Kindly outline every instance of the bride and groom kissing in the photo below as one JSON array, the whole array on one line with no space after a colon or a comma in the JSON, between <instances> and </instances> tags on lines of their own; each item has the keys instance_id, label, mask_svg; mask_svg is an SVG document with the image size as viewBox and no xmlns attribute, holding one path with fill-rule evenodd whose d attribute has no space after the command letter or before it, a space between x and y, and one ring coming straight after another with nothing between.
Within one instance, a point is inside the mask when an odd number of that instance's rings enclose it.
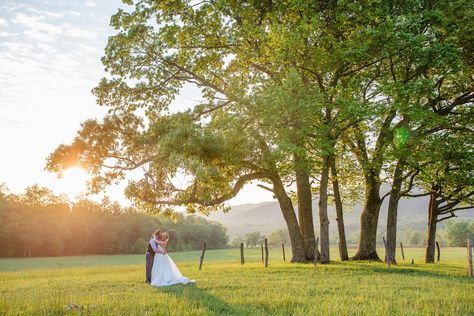
<instances>
[{"instance_id":1,"label":"bride and groom kissing","mask_svg":"<svg viewBox=\"0 0 474 316\"><path fill-rule=\"evenodd\" d=\"M169 238L169 234L158 229L152 236L148 244L146 255L146 282L157 287L174 285L175 284L182 284L195 283L195 281L184 277L168 254L166 249Z\"/></svg>"}]
</instances>

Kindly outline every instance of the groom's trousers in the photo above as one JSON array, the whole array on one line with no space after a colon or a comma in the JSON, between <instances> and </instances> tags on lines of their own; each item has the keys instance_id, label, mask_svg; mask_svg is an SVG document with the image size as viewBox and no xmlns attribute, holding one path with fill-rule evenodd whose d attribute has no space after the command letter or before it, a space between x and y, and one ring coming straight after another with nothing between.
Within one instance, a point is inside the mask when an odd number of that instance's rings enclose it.
<instances>
[{"instance_id":1,"label":"groom's trousers","mask_svg":"<svg viewBox=\"0 0 474 316\"><path fill-rule=\"evenodd\" d=\"M151 273L153 265L154 257L154 255L147 252L146 255L146 280L147 282L151 282Z\"/></svg>"}]
</instances>

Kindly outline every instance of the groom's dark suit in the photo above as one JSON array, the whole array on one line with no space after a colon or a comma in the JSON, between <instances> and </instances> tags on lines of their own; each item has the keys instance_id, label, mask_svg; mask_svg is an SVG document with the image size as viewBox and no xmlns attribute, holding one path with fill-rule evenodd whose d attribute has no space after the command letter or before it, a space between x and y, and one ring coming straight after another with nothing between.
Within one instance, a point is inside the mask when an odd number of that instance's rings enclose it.
<instances>
[{"instance_id":1,"label":"groom's dark suit","mask_svg":"<svg viewBox=\"0 0 474 316\"><path fill-rule=\"evenodd\" d=\"M155 253L157 250L157 246L155 241L154 238L151 238L148 244L146 254L146 282L150 283L151 281L151 273L153 265Z\"/></svg>"}]
</instances>

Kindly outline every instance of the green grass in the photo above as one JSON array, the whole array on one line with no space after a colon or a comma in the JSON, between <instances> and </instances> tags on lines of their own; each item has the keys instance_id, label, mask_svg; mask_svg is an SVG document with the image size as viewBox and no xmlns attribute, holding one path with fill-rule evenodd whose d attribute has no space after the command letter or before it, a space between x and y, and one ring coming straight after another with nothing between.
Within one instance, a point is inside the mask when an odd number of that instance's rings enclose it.
<instances>
[{"instance_id":1,"label":"green grass","mask_svg":"<svg viewBox=\"0 0 474 316\"><path fill-rule=\"evenodd\" d=\"M83 256L56 257L32 258L0 259L0 271L21 271L33 269L50 269L80 267L137 265L144 264L145 257L144 253L139 255L105 255ZM205 263L216 261L229 261L240 262L240 253L238 249L223 249L221 250L208 250L205 255ZM190 251L185 252L170 253L174 261L178 263L185 262L198 262L202 251ZM249 262L261 261L261 251L255 248L245 249L245 260ZM272 249L269 256L279 260L283 260L279 249Z\"/></svg>"},{"instance_id":2,"label":"green grass","mask_svg":"<svg viewBox=\"0 0 474 316\"><path fill-rule=\"evenodd\" d=\"M200 252L187 252L170 254L177 263L183 274L197 281L196 285L153 288L144 283L144 255L93 256L50 258L10 259L0 259L0 315L32 314L37 315L332 315L348 314L359 315L474 315L474 278L467 278L466 250L461 248L442 248L442 262L435 264L422 264L423 248L413 248L405 250L407 261L401 261L389 271L383 263L353 262L335 262L330 265L294 264L282 261L280 249L273 249L270 253L270 265L266 270L261 264L260 249L246 249L246 265L240 266L238 249L231 249L208 251L202 271L197 269ZM415 258L415 264L411 266L411 258Z\"/></svg>"}]
</instances>

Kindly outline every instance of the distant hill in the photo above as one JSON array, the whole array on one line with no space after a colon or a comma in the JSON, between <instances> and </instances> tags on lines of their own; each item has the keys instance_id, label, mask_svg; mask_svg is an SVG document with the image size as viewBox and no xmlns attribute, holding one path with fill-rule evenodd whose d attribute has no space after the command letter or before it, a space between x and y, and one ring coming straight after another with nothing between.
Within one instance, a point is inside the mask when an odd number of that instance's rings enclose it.
<instances>
[{"instance_id":1,"label":"distant hill","mask_svg":"<svg viewBox=\"0 0 474 316\"><path fill-rule=\"evenodd\" d=\"M286 227L281 211L277 202L266 202L255 204L244 204L231 207L230 211L226 213L221 212L212 214L207 218L221 223L227 228L231 240L238 236L257 231L263 234L268 234L275 230ZM422 231L426 230L427 222L427 214L428 198L423 197L419 198L403 199L399 203L398 222L398 230L401 231L407 229ZM359 204L350 209L345 209L345 214L344 219L347 238L356 240L359 232L360 214L363 207ZM330 223L330 234L332 239L337 239L337 230L335 217L335 207L329 206L328 211ZM385 230L387 215L387 204L388 200L387 198L381 208L378 229L380 234L384 234ZM319 230L318 200L313 200L313 215L316 234ZM459 219L465 219L469 220L474 218L474 211L469 210L456 213ZM439 227L444 227L444 221Z\"/></svg>"}]
</instances>

